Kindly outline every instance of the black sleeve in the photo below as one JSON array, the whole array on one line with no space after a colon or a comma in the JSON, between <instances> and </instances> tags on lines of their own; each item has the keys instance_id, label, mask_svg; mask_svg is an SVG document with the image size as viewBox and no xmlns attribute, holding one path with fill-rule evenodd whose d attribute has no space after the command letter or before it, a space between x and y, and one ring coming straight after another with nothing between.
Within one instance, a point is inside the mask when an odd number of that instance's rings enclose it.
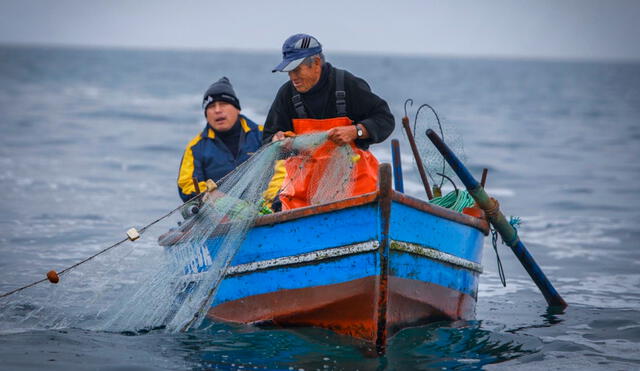
<instances>
[{"instance_id":1,"label":"black sleeve","mask_svg":"<svg viewBox=\"0 0 640 371\"><path fill-rule=\"evenodd\" d=\"M292 115L289 109L288 105L290 97L287 93L291 91L290 83L285 83L279 90L272 104L266 119L263 131L263 137L262 141L263 145L270 143L274 134L279 131L292 131Z\"/></svg>"},{"instance_id":2,"label":"black sleeve","mask_svg":"<svg viewBox=\"0 0 640 371\"><path fill-rule=\"evenodd\" d=\"M347 95L350 100L347 104L350 109L352 114L352 118L355 122L360 123L366 128L369 134L369 138L355 141L358 146L366 149L370 144L383 142L392 133L395 126L395 122L388 105L387 102L372 92L366 81L347 72L345 75L345 84L348 90Z\"/></svg>"}]
</instances>

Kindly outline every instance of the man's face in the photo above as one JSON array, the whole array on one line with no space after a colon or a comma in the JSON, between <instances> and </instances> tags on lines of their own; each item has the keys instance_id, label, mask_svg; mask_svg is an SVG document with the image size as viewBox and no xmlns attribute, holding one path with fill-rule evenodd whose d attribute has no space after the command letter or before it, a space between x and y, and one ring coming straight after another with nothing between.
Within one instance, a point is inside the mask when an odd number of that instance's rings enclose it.
<instances>
[{"instance_id":1,"label":"man's face","mask_svg":"<svg viewBox=\"0 0 640 371\"><path fill-rule=\"evenodd\" d=\"M235 106L229 103L221 101L216 101L208 106L206 110L206 116L208 124L215 130L221 132L225 132L231 129L238 119L239 111Z\"/></svg>"},{"instance_id":2,"label":"man's face","mask_svg":"<svg viewBox=\"0 0 640 371\"><path fill-rule=\"evenodd\" d=\"M293 85L296 90L300 93L305 93L311 89L320 79L322 67L321 67L319 58L315 58L312 65L310 67L304 63L300 64L297 68L287 73L288 74Z\"/></svg>"}]
</instances>

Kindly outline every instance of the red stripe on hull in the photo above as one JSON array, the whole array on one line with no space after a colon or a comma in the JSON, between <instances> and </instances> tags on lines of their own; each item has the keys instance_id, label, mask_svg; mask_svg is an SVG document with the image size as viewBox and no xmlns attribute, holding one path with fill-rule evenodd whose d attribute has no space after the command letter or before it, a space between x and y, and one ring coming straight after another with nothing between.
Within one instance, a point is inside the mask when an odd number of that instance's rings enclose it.
<instances>
[{"instance_id":1,"label":"red stripe on hull","mask_svg":"<svg viewBox=\"0 0 640 371\"><path fill-rule=\"evenodd\" d=\"M285 327L308 326L326 328L338 333L366 340L375 343L378 335L377 300L379 280L376 275L344 283L299 289L286 290L253 296L221 304L209 309L207 316L213 319L239 323L270 323ZM394 277L389 277L389 287L386 319L387 337L406 327L415 326L442 319L469 319L474 317L475 300L469 295L438 285Z\"/></svg>"},{"instance_id":2,"label":"red stripe on hull","mask_svg":"<svg viewBox=\"0 0 640 371\"><path fill-rule=\"evenodd\" d=\"M400 278L391 276L389 282L390 292L387 315L387 328L389 336L406 327L421 325L440 320L446 320L471 319L475 317L475 306L476 300L471 296L452 289L435 284Z\"/></svg>"}]
</instances>

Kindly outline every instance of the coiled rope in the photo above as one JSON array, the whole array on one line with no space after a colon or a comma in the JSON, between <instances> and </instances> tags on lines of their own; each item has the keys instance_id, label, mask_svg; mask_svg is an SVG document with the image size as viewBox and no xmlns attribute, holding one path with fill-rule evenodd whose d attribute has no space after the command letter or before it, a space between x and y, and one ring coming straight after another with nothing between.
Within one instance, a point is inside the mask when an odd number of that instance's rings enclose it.
<instances>
[{"instance_id":1,"label":"coiled rope","mask_svg":"<svg viewBox=\"0 0 640 371\"><path fill-rule=\"evenodd\" d=\"M452 191L441 197L436 197L429 201L430 203L453 210L458 212L462 212L464 208L471 207L474 205L475 201L471 195L465 190L460 191L456 189L457 190Z\"/></svg>"}]
</instances>

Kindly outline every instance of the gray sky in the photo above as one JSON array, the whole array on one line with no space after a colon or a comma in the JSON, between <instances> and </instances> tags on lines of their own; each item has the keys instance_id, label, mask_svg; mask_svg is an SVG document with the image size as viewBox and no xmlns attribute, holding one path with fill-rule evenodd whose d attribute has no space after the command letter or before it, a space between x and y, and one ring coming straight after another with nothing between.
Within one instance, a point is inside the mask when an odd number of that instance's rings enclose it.
<instances>
[{"instance_id":1,"label":"gray sky","mask_svg":"<svg viewBox=\"0 0 640 371\"><path fill-rule=\"evenodd\" d=\"M630 0L485 0L441 1L315 0L252 1L178 0L137 1L113 0L0 0L0 43L51 44L161 48L187 48L259 50L277 50L288 35L300 32L309 33L317 37L327 51L477 56L626 60L640 60L640 1Z\"/></svg>"}]
</instances>

